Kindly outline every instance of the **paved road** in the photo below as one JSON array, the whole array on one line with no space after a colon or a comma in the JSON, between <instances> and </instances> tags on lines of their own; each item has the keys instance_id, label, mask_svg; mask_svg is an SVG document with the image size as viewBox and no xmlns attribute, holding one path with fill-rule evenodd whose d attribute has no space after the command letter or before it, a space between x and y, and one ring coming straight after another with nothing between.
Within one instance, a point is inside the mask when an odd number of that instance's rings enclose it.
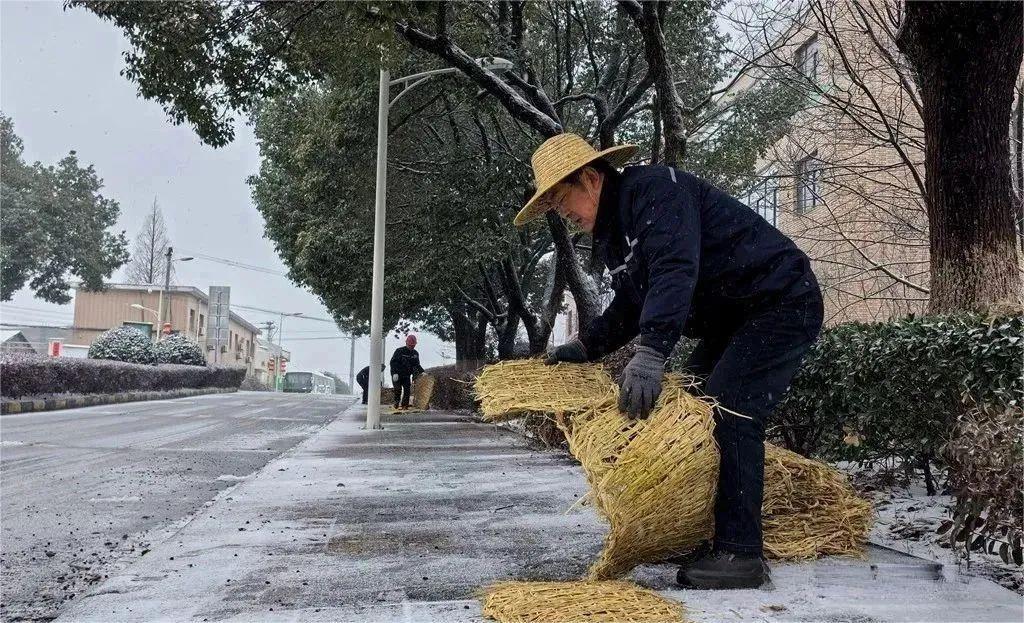
<instances>
[{"instance_id":1,"label":"paved road","mask_svg":"<svg viewBox=\"0 0 1024 623\"><path fill-rule=\"evenodd\" d=\"M222 491L233 486L324 426L353 401L347 397L242 392L155 402L121 404L35 414L4 416L0 421L0 571L3 587L0 617L3 621L53 619L67 601L118 569L148 553L148 544L175 529Z\"/></svg>"}]
</instances>

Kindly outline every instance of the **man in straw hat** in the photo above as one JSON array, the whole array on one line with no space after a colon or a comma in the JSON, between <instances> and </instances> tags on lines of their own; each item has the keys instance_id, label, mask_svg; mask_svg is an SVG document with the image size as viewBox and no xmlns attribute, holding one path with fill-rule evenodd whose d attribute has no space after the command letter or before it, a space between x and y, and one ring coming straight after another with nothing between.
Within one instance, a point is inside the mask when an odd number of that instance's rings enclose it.
<instances>
[{"instance_id":1,"label":"man in straw hat","mask_svg":"<svg viewBox=\"0 0 1024 623\"><path fill-rule=\"evenodd\" d=\"M759 586L769 578L762 556L761 508L763 491L765 421L787 389L800 362L820 331L823 313L821 294L807 256L789 239L745 205L697 177L668 166L634 166L618 171L638 149L628 144L598 152L579 136L564 133L544 141L531 158L537 191L514 219L519 226L551 209L593 236L595 254L608 267L616 296L607 309L573 340L550 351L548 363L594 361L640 336L638 349L622 374L619 409L631 417L647 417L660 394L666 359L681 335L700 339L686 366L701 381L701 390L717 401L715 434L722 454L715 514L715 537L712 545L684 562L677 577L682 584L696 588L747 588Z\"/></svg>"}]
</instances>

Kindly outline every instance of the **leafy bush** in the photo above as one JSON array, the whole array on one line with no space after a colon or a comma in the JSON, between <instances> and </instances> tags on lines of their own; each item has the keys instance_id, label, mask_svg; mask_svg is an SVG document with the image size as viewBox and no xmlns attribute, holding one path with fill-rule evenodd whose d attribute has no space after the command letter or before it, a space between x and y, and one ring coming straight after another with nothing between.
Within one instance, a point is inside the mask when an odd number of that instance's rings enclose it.
<instances>
[{"instance_id":1,"label":"leafy bush","mask_svg":"<svg viewBox=\"0 0 1024 623\"><path fill-rule=\"evenodd\" d=\"M990 554L998 553L1004 562L1012 561L1018 565L1024 564L1024 471L1021 463L1024 456L1024 407L1008 408L973 408L959 417L953 437L944 449L943 456L949 464L950 482L957 500L953 519L940 528L940 532L948 531L953 543L962 543L966 552L983 549Z\"/></svg>"},{"instance_id":2,"label":"leafy bush","mask_svg":"<svg viewBox=\"0 0 1024 623\"><path fill-rule=\"evenodd\" d=\"M237 388L245 375L246 369L220 366L143 365L120 362L89 359L53 358L2 353L0 357L0 392L4 398L19 398L64 393L78 394L117 393L135 391L163 391L186 388Z\"/></svg>"},{"instance_id":3,"label":"leafy bush","mask_svg":"<svg viewBox=\"0 0 1024 623\"><path fill-rule=\"evenodd\" d=\"M1024 382L1020 376L1024 357L1024 317L1019 314L994 318L973 314L933 317L913 317L882 324L847 323L825 330L806 358L776 416L776 433L787 447L804 454L823 454L830 457L866 461L882 457L898 457L924 467L937 456L939 447L948 440L957 417L973 404L1002 408L1019 408L1024 402Z\"/></svg>"},{"instance_id":4,"label":"leafy bush","mask_svg":"<svg viewBox=\"0 0 1024 623\"><path fill-rule=\"evenodd\" d=\"M207 365L203 350L198 344L182 334L173 334L166 337L154 345L157 363L203 366Z\"/></svg>"},{"instance_id":5,"label":"leafy bush","mask_svg":"<svg viewBox=\"0 0 1024 623\"><path fill-rule=\"evenodd\" d=\"M153 364L157 362L156 352L151 339L135 329L128 327L117 327L107 331L98 337L89 348L88 355L90 359L110 360L143 364Z\"/></svg>"}]
</instances>

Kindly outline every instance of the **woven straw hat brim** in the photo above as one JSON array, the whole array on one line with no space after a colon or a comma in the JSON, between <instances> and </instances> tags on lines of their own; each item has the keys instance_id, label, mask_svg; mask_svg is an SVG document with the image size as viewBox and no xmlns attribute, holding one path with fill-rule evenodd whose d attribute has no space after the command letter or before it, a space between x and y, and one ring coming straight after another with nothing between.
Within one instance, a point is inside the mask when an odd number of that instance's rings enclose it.
<instances>
[{"instance_id":1,"label":"woven straw hat brim","mask_svg":"<svg viewBox=\"0 0 1024 623\"><path fill-rule=\"evenodd\" d=\"M546 193L576 170L599 159L603 159L615 168L622 168L640 148L636 145L626 144L599 151L593 151L587 154L582 154L573 162L571 167L567 167L565 174L548 180L538 188L532 197L518 213L514 220L514 226L520 226L537 218L550 208L541 199Z\"/></svg>"}]
</instances>

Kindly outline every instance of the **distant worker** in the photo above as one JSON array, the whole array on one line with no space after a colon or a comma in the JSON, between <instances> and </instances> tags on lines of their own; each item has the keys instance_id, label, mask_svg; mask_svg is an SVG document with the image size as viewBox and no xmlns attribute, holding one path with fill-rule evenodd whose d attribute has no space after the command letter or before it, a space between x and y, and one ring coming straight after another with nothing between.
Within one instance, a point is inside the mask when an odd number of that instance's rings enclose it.
<instances>
[{"instance_id":1,"label":"distant worker","mask_svg":"<svg viewBox=\"0 0 1024 623\"><path fill-rule=\"evenodd\" d=\"M362 404L366 405L368 401L369 366L365 366L356 376L356 381L362 390ZM381 372L385 371L385 366L382 362L381 367Z\"/></svg>"},{"instance_id":2,"label":"distant worker","mask_svg":"<svg viewBox=\"0 0 1024 623\"><path fill-rule=\"evenodd\" d=\"M419 361L419 356L415 349L418 340L415 335L409 334L406 338L406 345L395 350L390 362L390 367L394 389L394 408L408 409L410 404L411 384L411 378L424 372Z\"/></svg>"}]
</instances>

